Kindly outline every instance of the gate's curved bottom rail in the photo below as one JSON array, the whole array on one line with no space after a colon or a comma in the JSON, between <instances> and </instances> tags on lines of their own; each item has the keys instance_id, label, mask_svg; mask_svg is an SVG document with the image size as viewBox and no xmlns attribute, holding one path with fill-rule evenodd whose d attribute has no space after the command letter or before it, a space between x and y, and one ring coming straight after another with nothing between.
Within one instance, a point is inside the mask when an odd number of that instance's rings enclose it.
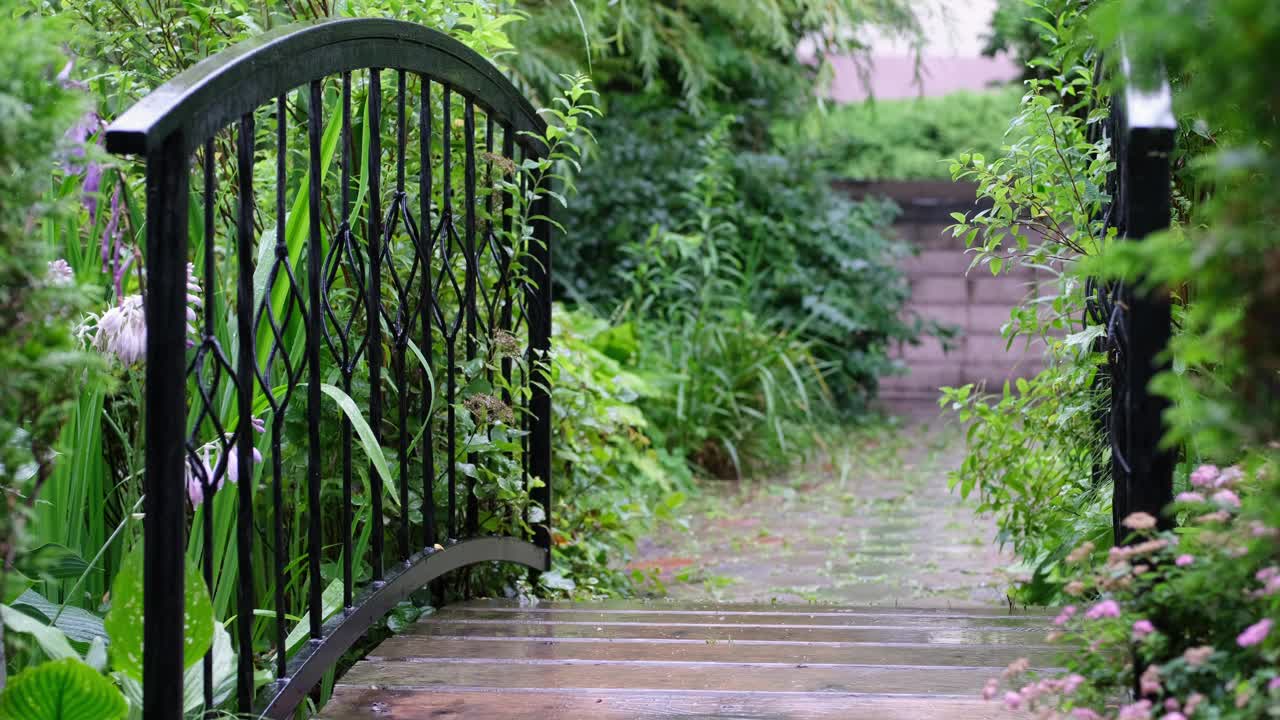
<instances>
[{"instance_id":1,"label":"gate's curved bottom rail","mask_svg":"<svg viewBox=\"0 0 1280 720\"><path fill-rule=\"evenodd\" d=\"M303 701L310 689L316 686L344 653L376 623L413 592L454 570L486 562L513 562L542 572L551 568L549 551L530 542L508 537L484 537L455 542L439 550L429 548L414 555L397 567L388 571L384 581L375 582L349 606L324 623L321 638L309 640L289 662L287 675L270 684L262 691L256 717L287 718Z\"/></svg>"}]
</instances>

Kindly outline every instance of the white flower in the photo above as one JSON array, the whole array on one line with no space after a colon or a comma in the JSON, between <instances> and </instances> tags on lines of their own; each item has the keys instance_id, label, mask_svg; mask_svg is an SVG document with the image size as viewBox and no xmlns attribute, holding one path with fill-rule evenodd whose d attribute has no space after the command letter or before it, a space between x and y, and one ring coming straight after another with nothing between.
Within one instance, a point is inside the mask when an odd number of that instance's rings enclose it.
<instances>
[{"instance_id":1,"label":"white flower","mask_svg":"<svg viewBox=\"0 0 1280 720\"><path fill-rule=\"evenodd\" d=\"M74 281L74 271L65 259L59 258L48 263L48 281L51 285L60 286L66 286L71 285Z\"/></svg>"},{"instance_id":2,"label":"white flower","mask_svg":"<svg viewBox=\"0 0 1280 720\"><path fill-rule=\"evenodd\" d=\"M147 332L142 297L136 294L124 297L118 305L105 312L98 320L92 344L97 349L105 354L115 356L124 366L130 366L141 361L145 354Z\"/></svg>"}]
</instances>

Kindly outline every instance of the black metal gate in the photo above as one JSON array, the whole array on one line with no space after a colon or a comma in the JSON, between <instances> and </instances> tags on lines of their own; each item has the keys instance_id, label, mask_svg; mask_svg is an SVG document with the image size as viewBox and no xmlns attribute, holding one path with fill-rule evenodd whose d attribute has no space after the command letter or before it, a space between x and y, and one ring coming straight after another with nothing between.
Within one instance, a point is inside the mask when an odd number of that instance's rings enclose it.
<instances>
[{"instance_id":1,"label":"black metal gate","mask_svg":"<svg viewBox=\"0 0 1280 720\"><path fill-rule=\"evenodd\" d=\"M110 126L105 137L110 152L143 156L146 170L145 590L144 715L167 720L183 716L184 578L188 533L204 533L201 566L211 592L214 584L214 497L227 482L235 483L234 502L220 500L235 528L234 559L218 569L221 583L235 578L237 711L288 717L354 642L407 595L450 570L487 561L512 561L540 570L550 567L551 429L548 360L551 325L549 195L520 168L545 157L544 123L521 93L481 56L443 34L405 22L361 18L284 27L211 57L152 92ZM532 501L515 517L477 488L475 436L486 413L504 417L504 448L496 454ZM287 488L305 498L305 565L287 553ZM341 564L342 609L327 620L322 613L322 561ZM340 488L341 524L324 527L321 512L325 484ZM287 653L288 614L305 610L308 641ZM373 443L395 460L356 465L357 450ZM255 694L255 658L271 664L276 680ZM254 565L269 567L273 597L258 597ZM204 707L214 706L212 653L204 661ZM348 407L333 420L344 399L357 398L363 427ZM286 438L303 451L293 463L281 454ZM368 534L368 551L355 558L357 528ZM354 566L369 564L370 581L360 584ZM188 296L194 284L203 287L204 299Z\"/></svg>"},{"instance_id":2,"label":"black metal gate","mask_svg":"<svg viewBox=\"0 0 1280 720\"><path fill-rule=\"evenodd\" d=\"M1113 480L1113 537L1119 545L1128 533L1120 524L1130 513L1145 512L1157 518L1162 528L1170 528L1173 519L1164 512L1172 501L1174 452L1160 444L1165 431L1162 418L1168 400L1150 391L1151 379L1170 365L1165 353L1172 331L1170 298L1167 289L1146 287L1142 277L1128 282L1089 282L1085 322L1106 327L1100 349L1107 353L1107 365L1099 383L1110 390L1110 402L1098 415L1100 429L1111 448L1111 476ZM1115 229L1118 239L1135 242L1167 228L1171 222L1170 159L1176 133L1170 89L1166 82L1149 91L1137 86L1126 61L1121 58L1122 87L1111 95L1109 115L1101 129L1109 136L1115 167L1107 179L1110 202L1105 210L1105 226ZM1099 467L1094 476L1104 476Z\"/></svg>"}]
</instances>

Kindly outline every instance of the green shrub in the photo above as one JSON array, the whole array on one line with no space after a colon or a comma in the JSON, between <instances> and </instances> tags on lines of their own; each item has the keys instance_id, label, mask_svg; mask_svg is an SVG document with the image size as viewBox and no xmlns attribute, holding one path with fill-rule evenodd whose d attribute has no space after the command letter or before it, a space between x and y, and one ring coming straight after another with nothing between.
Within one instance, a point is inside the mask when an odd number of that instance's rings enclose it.
<instances>
[{"instance_id":1,"label":"green shrub","mask_svg":"<svg viewBox=\"0 0 1280 720\"><path fill-rule=\"evenodd\" d=\"M774 129L786 151L815 156L824 169L839 177L858 180L947 179L949 160L966 151L995 157L1008 142L1009 118L1016 114L1022 90L1016 86L982 92L961 91L939 97L869 101L812 110L802 117L780 123Z\"/></svg>"},{"instance_id":2,"label":"green shrub","mask_svg":"<svg viewBox=\"0 0 1280 720\"><path fill-rule=\"evenodd\" d=\"M911 250L887 232L895 210L883 201L852 202L831 190L825 174L806 158L780 153L760 153L730 149L717 161L733 192L722 193L706 211L734 229L723 240L745 278L730 290L763 326L803 343L824 368L832 397L844 411L860 411L875 390L877 378L896 369L886 354L891 343L931 330L901 313L909 291L896 263ZM697 188L708 124L685 113L640 99L597 124L599 146L577 179L578 195L564 220L569 232L556 257L568 296L608 313L631 291L645 253L632 251L656 232L659 238L696 222L700 212Z\"/></svg>"}]
</instances>

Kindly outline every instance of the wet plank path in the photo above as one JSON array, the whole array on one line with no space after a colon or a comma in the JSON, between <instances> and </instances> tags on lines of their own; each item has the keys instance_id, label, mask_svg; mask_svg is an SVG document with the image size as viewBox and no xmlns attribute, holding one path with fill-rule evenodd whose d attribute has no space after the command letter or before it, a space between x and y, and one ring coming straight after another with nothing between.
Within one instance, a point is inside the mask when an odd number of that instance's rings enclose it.
<instances>
[{"instance_id":1,"label":"wet plank path","mask_svg":"<svg viewBox=\"0 0 1280 720\"><path fill-rule=\"evenodd\" d=\"M975 697L983 682L1020 656L1042 666L1052 664L1053 649L1043 645L1046 615L997 609L964 610L637 601L582 604L552 603L525 608L511 601L476 601L447 608L387 641L343 677L321 716L330 719L413 719L600 718L604 720L674 718L897 720L933 718L976 720L1009 716L998 706Z\"/></svg>"},{"instance_id":2,"label":"wet plank path","mask_svg":"<svg viewBox=\"0 0 1280 720\"><path fill-rule=\"evenodd\" d=\"M388 640L341 679L321 717L330 720L495 720L507 718L633 720L668 718L735 718L741 720L991 720L1014 717L999 704L978 699L983 683L1021 656L1042 668L1054 665L1055 649L1045 645L1048 612L1009 609L997 571L1008 559L990 546L991 529L947 492L945 473L960 457L954 429L930 430L917 421L896 432L852 437L839 455L781 479L726 485L693 505L689 533L670 532L648 543L637 566L659 574L670 599L522 605L509 601L479 601L448 607Z\"/></svg>"}]
</instances>

